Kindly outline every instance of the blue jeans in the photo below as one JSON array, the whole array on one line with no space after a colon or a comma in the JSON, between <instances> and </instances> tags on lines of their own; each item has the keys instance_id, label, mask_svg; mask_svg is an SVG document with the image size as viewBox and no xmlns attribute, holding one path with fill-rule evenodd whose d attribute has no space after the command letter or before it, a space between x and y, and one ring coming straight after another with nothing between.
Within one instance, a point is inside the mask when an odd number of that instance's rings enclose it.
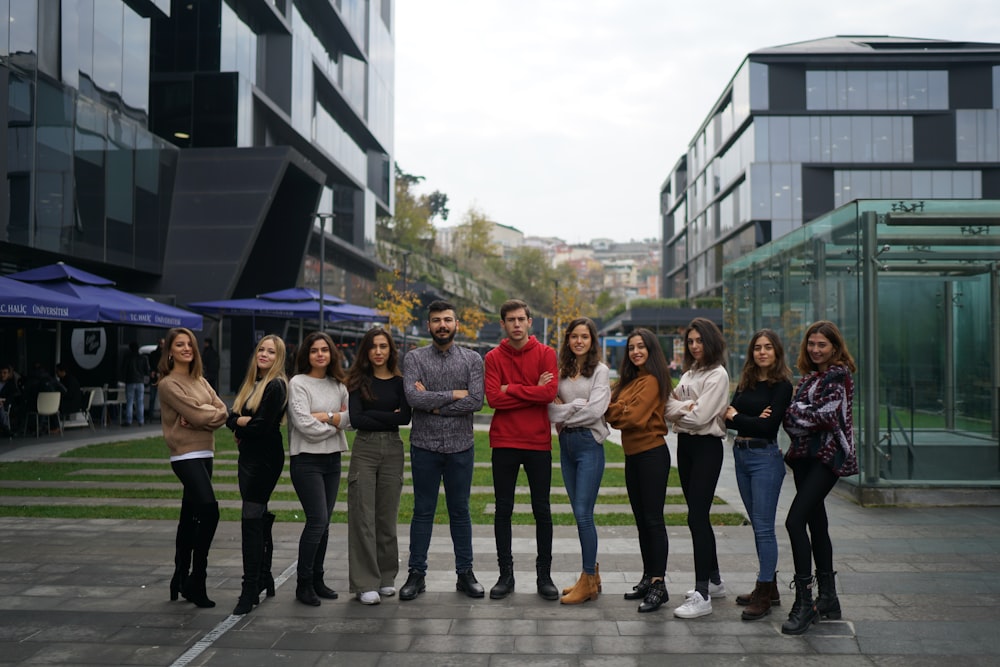
<instances>
[{"instance_id":1,"label":"blue jeans","mask_svg":"<svg viewBox=\"0 0 1000 667\"><path fill-rule=\"evenodd\" d=\"M765 448L753 448L733 447L736 479L741 496L753 528L759 565L758 581L769 582L774 579L778 556L778 549L775 531L775 516L783 479L786 473L781 451L776 442Z\"/></svg>"},{"instance_id":2,"label":"blue jeans","mask_svg":"<svg viewBox=\"0 0 1000 667\"><path fill-rule=\"evenodd\" d=\"M137 420L140 425L144 424L144 383L128 383L125 385L126 393L126 408L125 421L126 425L132 424L133 410L133 405L137 405Z\"/></svg>"},{"instance_id":3,"label":"blue jeans","mask_svg":"<svg viewBox=\"0 0 1000 667\"><path fill-rule=\"evenodd\" d=\"M473 447L459 453L439 453L417 447L411 446L410 451L412 478L414 493L414 506L410 529L410 552L408 566L410 570L425 574L427 569L427 558L440 487L443 480L449 519L449 524L455 557L456 573L471 570L473 565L472 528L469 504L475 453Z\"/></svg>"},{"instance_id":4,"label":"blue jeans","mask_svg":"<svg viewBox=\"0 0 1000 667\"><path fill-rule=\"evenodd\" d=\"M594 520L594 509L605 466L605 455L603 444L596 441L589 429L568 431L564 429L559 435L561 470L577 526L582 552L582 561L583 571L589 574L595 574L598 543L598 538Z\"/></svg>"}]
</instances>

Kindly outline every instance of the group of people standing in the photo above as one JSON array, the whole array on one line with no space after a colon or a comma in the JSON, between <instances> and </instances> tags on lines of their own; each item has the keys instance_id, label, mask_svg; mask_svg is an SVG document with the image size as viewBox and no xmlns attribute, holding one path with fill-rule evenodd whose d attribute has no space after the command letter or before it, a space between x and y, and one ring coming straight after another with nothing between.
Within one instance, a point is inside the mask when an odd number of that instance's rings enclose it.
<instances>
[{"instance_id":1,"label":"group of people standing","mask_svg":"<svg viewBox=\"0 0 1000 667\"><path fill-rule=\"evenodd\" d=\"M719 329L710 320L695 318L684 332L683 376L673 387L668 364L653 333L642 328L631 333L607 414L608 423L621 430L626 459L626 484L637 524L644 575L625 599L641 599L640 612L654 611L668 599L664 583L668 547L662 513L671 458L663 439L669 424L677 434L678 472L687 507L695 564L695 586L673 613L678 618L695 618L712 613L712 600L728 594L721 576L710 512L722 465L725 430L736 430L733 448L737 484L753 528L759 567L756 586L750 594L736 596L744 621L765 618L780 600L777 582L778 551L775 530L776 511L786 464L793 470L796 492L785 522L793 552L795 601L781 632L800 635L821 618L840 619L841 611L837 594L825 499L840 477L858 473L853 436L852 406L854 361L837 326L824 320L807 327L795 364L802 377L794 391L780 336L767 328L752 335L735 393L729 398L729 377L724 364L726 343ZM783 425L792 442L783 457L777 441L778 431ZM813 600L812 582L818 582L819 595Z\"/></svg>"},{"instance_id":2,"label":"group of people standing","mask_svg":"<svg viewBox=\"0 0 1000 667\"><path fill-rule=\"evenodd\" d=\"M239 449L239 486L242 498L243 585L234 614L250 612L262 593L274 595L271 561L273 514L266 508L285 464L281 425L287 418L291 479L306 516L298 551L296 599L310 606L339 596L323 582L330 520L340 485L342 454L348 447L345 430L356 430L348 475L349 586L357 601L371 605L396 594L399 554L396 530L404 466L399 427L410 423L410 456L414 501L406 579L398 592L401 600L413 600L424 591L428 552L440 488L444 484L458 591L478 599L487 593L474 574L469 502L474 468L473 416L487 400L494 411L490 428L491 463L495 500L494 529L499 576L488 597L502 600L515 590L511 527L518 474L522 466L528 481L535 528L536 592L545 599L574 605L597 599L602 589L594 512L605 464L603 444L611 426L621 431L627 490L637 529L644 575L624 599L640 601L638 612L654 612L668 600L665 579L669 547L663 514L671 457L665 438L670 427L677 433L677 464L694 550L695 582L673 614L684 619L712 613L712 599L726 596L709 515L721 471L726 428L737 431L733 449L738 486L754 530L760 572L753 592L736 597L746 621L762 618L778 603L775 515L786 461L793 472L797 492L786 521L793 552L796 599L782 632L800 634L819 618L840 618L824 501L839 477L857 473L851 410L854 362L836 325L822 320L808 327L795 365L803 376L794 392L780 337L766 328L753 335L735 393L730 400L724 338L712 321L696 317L684 331L683 375L674 387L670 367L655 335L644 328L631 332L616 382L600 358L596 327L588 317L569 322L558 353L531 336L532 315L526 302L510 299L499 309L504 340L484 357L454 343L458 322L453 305L437 300L428 306L430 345L410 351L402 365L392 335L383 327L367 331L346 374L337 347L323 331L309 334L299 347L291 380L285 377L285 345L277 335L260 340L231 410L227 409L205 378L193 332L171 329L158 368L163 427L174 471L184 486L171 590L200 606L214 606L205 588L207 555L220 516L211 483L214 430L225 425L233 430ZM550 504L553 425L558 436L562 474L578 529L583 567L576 583L559 591L551 577L553 531ZM776 438L782 424L792 440L783 457ZM813 559L820 593L812 600Z\"/></svg>"}]
</instances>

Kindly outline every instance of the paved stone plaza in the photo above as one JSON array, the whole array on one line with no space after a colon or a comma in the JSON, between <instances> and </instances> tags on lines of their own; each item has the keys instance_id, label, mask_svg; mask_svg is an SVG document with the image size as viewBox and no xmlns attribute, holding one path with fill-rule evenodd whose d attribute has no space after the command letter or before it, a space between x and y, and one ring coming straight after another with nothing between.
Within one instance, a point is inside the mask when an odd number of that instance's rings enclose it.
<instances>
[{"instance_id":1,"label":"paved stone plaza","mask_svg":"<svg viewBox=\"0 0 1000 667\"><path fill-rule=\"evenodd\" d=\"M987 507L913 508L861 508L837 495L828 501L844 619L820 624L801 637L781 636L780 625L792 601L790 555L783 529L779 527L783 603L771 617L743 623L734 595L751 590L756 573L751 527L717 527L720 561L730 596L715 601L713 615L693 620L675 619L671 612L694 582L691 543L686 527L670 527L669 603L653 614L641 615L622 596L641 575L633 528L601 527L600 559L604 593L598 601L570 607L541 599L534 591L532 526L515 527L516 593L504 601L472 600L455 591L448 526L436 526L426 593L410 603L390 597L377 606L363 606L346 596L346 525L335 525L327 562L328 583L342 592L341 599L312 609L294 601L294 562L301 523L275 525L275 574L281 573L277 595L243 618L228 616L239 593L241 566L238 523L220 523L209 567L210 596L219 604L212 610L167 600L175 523L168 521L82 520L0 518L0 665L31 665L443 665L661 665L672 655L683 665L814 665L996 665L1000 657L1000 510ZM556 527L554 574L557 586L571 585L580 571L578 541L573 527ZM475 526L476 573L488 590L497 575L491 526ZM50 455L69 445L59 442L0 449L0 460ZM728 454L718 493L732 508L741 509ZM793 492L788 475L778 516L783 516ZM399 526L404 563L408 526Z\"/></svg>"}]
</instances>

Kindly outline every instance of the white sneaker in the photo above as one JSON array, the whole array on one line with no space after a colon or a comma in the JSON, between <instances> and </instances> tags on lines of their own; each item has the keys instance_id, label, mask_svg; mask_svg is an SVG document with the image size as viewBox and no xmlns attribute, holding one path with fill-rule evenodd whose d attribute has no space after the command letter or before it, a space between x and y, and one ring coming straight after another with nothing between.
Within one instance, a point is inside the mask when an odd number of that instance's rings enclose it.
<instances>
[{"instance_id":1,"label":"white sneaker","mask_svg":"<svg viewBox=\"0 0 1000 667\"><path fill-rule=\"evenodd\" d=\"M362 593L357 593L357 598L362 604L369 605L375 605L380 603L381 599L378 591L367 591Z\"/></svg>"},{"instance_id":2,"label":"white sneaker","mask_svg":"<svg viewBox=\"0 0 1000 667\"><path fill-rule=\"evenodd\" d=\"M710 598L722 598L727 596L727 593L724 580L720 580L720 584L715 584L710 581L708 590ZM686 591L685 598L691 598L696 592L694 589Z\"/></svg>"},{"instance_id":3,"label":"white sneaker","mask_svg":"<svg viewBox=\"0 0 1000 667\"><path fill-rule=\"evenodd\" d=\"M711 598L705 599L699 594L695 594L685 600L683 604L674 610L674 616L681 618L695 618L707 615L712 613L712 607Z\"/></svg>"},{"instance_id":4,"label":"white sneaker","mask_svg":"<svg viewBox=\"0 0 1000 667\"><path fill-rule=\"evenodd\" d=\"M379 595L383 597L393 597L396 593L396 588L393 586L381 586L378 591Z\"/></svg>"}]
</instances>

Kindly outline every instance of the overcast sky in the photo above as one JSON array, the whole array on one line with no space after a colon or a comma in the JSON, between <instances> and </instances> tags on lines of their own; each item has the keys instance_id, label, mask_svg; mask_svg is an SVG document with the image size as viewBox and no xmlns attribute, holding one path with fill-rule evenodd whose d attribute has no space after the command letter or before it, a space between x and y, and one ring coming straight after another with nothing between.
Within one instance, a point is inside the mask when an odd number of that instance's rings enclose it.
<instances>
[{"instance_id":1,"label":"overcast sky","mask_svg":"<svg viewBox=\"0 0 1000 667\"><path fill-rule=\"evenodd\" d=\"M703 0L693 3L669 0L402 0L395 3L395 159L404 171L425 177L420 192L440 190L449 196L451 214L446 225L458 224L470 206L529 235L558 236L574 244L604 236L620 241L659 237L658 190L747 54L761 48L837 35L876 35L1000 42L1000 11L995 0L837 0L831 3L814 0Z\"/></svg>"}]
</instances>

